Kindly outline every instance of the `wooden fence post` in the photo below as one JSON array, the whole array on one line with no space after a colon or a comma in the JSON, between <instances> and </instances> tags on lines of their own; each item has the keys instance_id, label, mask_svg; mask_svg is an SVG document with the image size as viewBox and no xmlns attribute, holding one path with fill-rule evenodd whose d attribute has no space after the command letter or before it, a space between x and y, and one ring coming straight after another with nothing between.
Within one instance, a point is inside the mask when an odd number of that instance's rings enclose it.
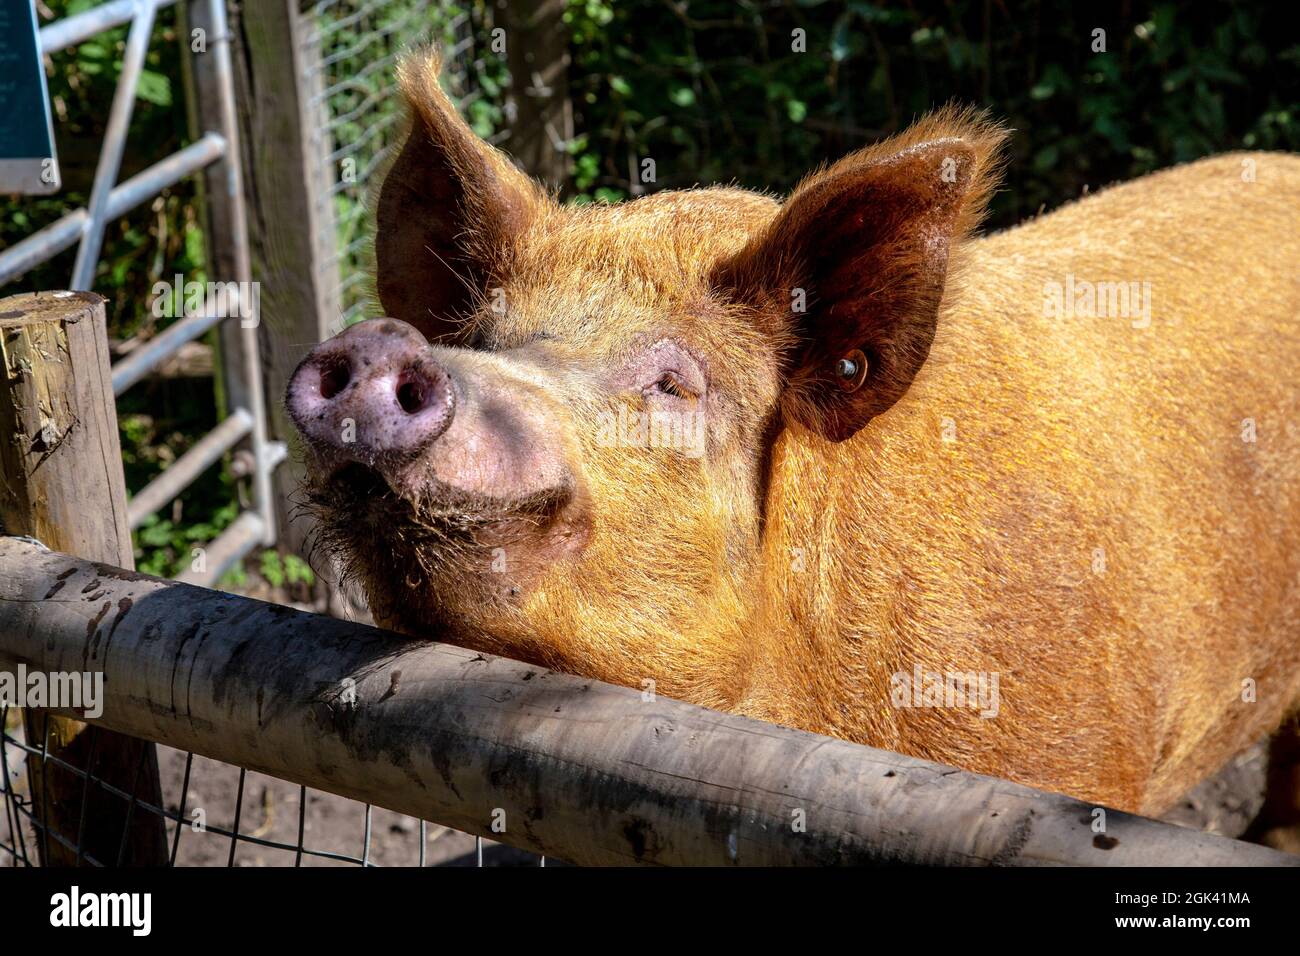
<instances>
[{"instance_id":1,"label":"wooden fence post","mask_svg":"<svg viewBox=\"0 0 1300 956\"><path fill-rule=\"evenodd\" d=\"M53 292L16 295L0 300L0 527L8 534L32 536L51 548L125 568L134 567L126 513L126 498L110 373L103 298L92 293ZM85 855L102 864L162 865L168 861L163 817L139 808L68 771L33 755L26 762L36 814L44 826L37 839L45 865L80 865ZM76 720L29 709L24 714L28 744L39 747L47 740L50 754L153 806L162 806L156 747L151 743L89 726ZM85 670L97 670L94 656L88 658Z\"/></svg>"}]
</instances>

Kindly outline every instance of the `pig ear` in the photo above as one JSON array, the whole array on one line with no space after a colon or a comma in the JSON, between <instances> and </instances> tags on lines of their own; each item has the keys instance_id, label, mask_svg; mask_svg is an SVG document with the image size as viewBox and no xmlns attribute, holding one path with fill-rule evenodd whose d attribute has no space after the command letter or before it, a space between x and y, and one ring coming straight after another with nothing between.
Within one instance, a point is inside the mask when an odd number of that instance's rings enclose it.
<instances>
[{"instance_id":1,"label":"pig ear","mask_svg":"<svg viewBox=\"0 0 1300 956\"><path fill-rule=\"evenodd\" d=\"M378 294L386 314L412 324L430 340L454 333L478 296L483 296L507 268L514 242L548 201L545 193L502 154L476 137L439 86L440 57L427 52L408 57L399 68L399 80L411 118L409 135L383 181L378 200L375 243Z\"/></svg>"},{"instance_id":2,"label":"pig ear","mask_svg":"<svg viewBox=\"0 0 1300 956\"><path fill-rule=\"evenodd\" d=\"M952 249L976 225L996 179L996 153L1005 133L977 115L948 111L930 118L900 137L852 155L801 183L766 230L721 270L722 283L760 307L760 314L781 316L773 330L781 339L792 339L781 406L785 419L815 430L832 441L846 440L904 395L928 355L935 331Z\"/></svg>"}]
</instances>

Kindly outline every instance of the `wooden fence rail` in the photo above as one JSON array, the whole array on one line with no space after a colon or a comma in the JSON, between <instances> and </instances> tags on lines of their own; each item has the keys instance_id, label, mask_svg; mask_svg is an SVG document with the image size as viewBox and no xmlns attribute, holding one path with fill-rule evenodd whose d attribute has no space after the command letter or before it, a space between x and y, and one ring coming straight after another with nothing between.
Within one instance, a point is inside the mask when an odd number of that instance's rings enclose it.
<instances>
[{"instance_id":1,"label":"wooden fence rail","mask_svg":"<svg viewBox=\"0 0 1300 956\"><path fill-rule=\"evenodd\" d=\"M1300 858L1115 811L1107 811L1105 835L1093 833L1094 808L1077 800L879 750L709 710L438 643L415 641L372 628L68 557L26 539L0 538L0 665L49 672L104 671L103 726L581 864L780 864L1109 865L1300 864Z\"/></svg>"}]
</instances>

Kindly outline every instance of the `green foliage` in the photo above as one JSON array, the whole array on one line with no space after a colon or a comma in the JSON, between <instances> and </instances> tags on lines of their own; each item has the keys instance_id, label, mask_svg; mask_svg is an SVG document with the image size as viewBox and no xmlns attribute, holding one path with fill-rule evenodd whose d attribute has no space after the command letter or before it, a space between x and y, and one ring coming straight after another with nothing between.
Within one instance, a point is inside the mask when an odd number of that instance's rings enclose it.
<instances>
[{"instance_id":1,"label":"green foliage","mask_svg":"<svg viewBox=\"0 0 1300 956\"><path fill-rule=\"evenodd\" d=\"M1287 9L1234 2L1008 6L963 0L895 6L849 0L652 2L647 0L569 0L566 16L572 44L571 94L577 119L572 188L578 202L629 195L634 164L646 156L656 160L658 181L647 190L723 181L780 192L790 189L806 171L904 127L919 115L951 100L984 106L1015 129L1007 188L994 199L993 225L1008 225L1102 185L1230 148L1300 150L1300 46ZM1105 29L1106 52L1093 52L1095 28ZM794 30L804 30L806 53L792 51Z\"/></svg>"},{"instance_id":2,"label":"green foliage","mask_svg":"<svg viewBox=\"0 0 1300 956\"><path fill-rule=\"evenodd\" d=\"M211 425L205 423L214 416L215 401L210 383L177 381L143 385L119 399L119 423L127 488L137 490L162 473L166 467L199 440ZM136 568L147 573L171 577L190 567L194 548L206 547L238 516L239 508L234 480L224 468L213 468L200 477L180 498L162 512L147 518L135 534Z\"/></svg>"},{"instance_id":3,"label":"green foliage","mask_svg":"<svg viewBox=\"0 0 1300 956\"><path fill-rule=\"evenodd\" d=\"M311 586L315 579L314 574L308 564L300 558L291 554L283 555L273 550L267 550L262 552L259 569L261 576L271 585L276 588L299 585Z\"/></svg>"}]
</instances>

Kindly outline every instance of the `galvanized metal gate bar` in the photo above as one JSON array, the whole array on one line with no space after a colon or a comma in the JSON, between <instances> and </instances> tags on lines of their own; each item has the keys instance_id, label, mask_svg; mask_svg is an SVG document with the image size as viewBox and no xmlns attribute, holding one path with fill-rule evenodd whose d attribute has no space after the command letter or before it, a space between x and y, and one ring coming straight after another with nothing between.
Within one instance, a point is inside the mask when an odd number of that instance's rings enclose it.
<instances>
[{"instance_id":1,"label":"galvanized metal gate bar","mask_svg":"<svg viewBox=\"0 0 1300 956\"><path fill-rule=\"evenodd\" d=\"M131 24L122 65L96 170L88 207L89 218L83 231L74 267L71 288L75 291L91 291L99 258L106 221L108 196L117 179L136 96L136 90L143 68L156 14L157 0L140 0Z\"/></svg>"},{"instance_id":2,"label":"galvanized metal gate bar","mask_svg":"<svg viewBox=\"0 0 1300 956\"><path fill-rule=\"evenodd\" d=\"M198 68L211 70L219 97L218 128L203 131L198 140L122 183L117 181L139 81L158 10L174 6L179 0L113 0L41 28L41 50L46 55L62 51L109 29L130 24L125 53L87 206L73 211L0 254L0 284L7 283L73 245L79 244L70 287L91 290L107 224L187 176L216 164L223 171L221 195L212 197L230 210L233 235L226 237L234 251L235 275L219 277L246 289L251 282L228 27L224 0L190 0L189 6L202 9L211 28ZM285 445L268 439L257 326L261 316L254 314L251 321L239 323L238 387L226 420L138 495L132 506L132 529L180 494L207 468L238 443L247 442L252 458L252 506L206 548L208 560L186 576L211 584L253 548L274 544L277 529L270 473L287 457ZM258 299L233 309L229 297L220 313L209 300L201 313L185 316L112 370L114 392L119 395L192 340L224 322L237 321Z\"/></svg>"}]
</instances>

